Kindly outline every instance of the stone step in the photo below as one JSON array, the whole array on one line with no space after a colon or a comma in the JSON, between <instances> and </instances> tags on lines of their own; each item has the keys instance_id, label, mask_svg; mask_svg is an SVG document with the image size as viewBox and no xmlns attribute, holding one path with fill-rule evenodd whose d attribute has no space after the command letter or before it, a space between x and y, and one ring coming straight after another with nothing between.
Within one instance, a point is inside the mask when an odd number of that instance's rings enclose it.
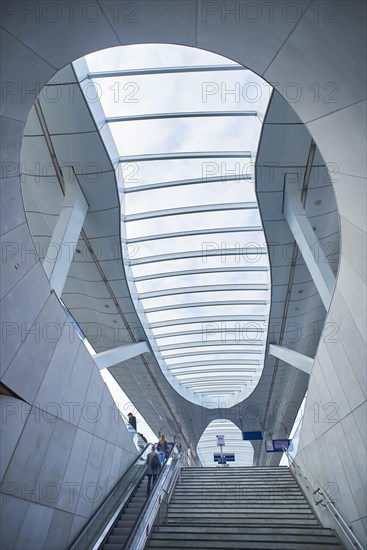
<instances>
[{"instance_id":1,"label":"stone step","mask_svg":"<svg viewBox=\"0 0 367 550\"><path fill-rule=\"evenodd\" d=\"M286 480L290 479L294 479L293 474L289 471L282 473L278 473L258 472L254 471L248 472L233 472L233 470L215 470L209 473L208 471L197 473L181 471L181 478L186 479L227 479L231 478L238 479L244 478L248 479L252 478L265 479L282 479Z\"/></svg>"},{"instance_id":2,"label":"stone step","mask_svg":"<svg viewBox=\"0 0 367 550\"><path fill-rule=\"evenodd\" d=\"M219 485L230 485L234 486L239 485L249 486L272 487L292 487L297 488L297 485L294 480L286 480L276 479L272 480L266 479L262 480L254 479L242 479L244 478L222 480L216 479L209 479L203 478L199 480L195 479L182 480L178 482L178 486L187 487L199 487L203 485L207 485L210 487L215 487Z\"/></svg>"},{"instance_id":3,"label":"stone step","mask_svg":"<svg viewBox=\"0 0 367 550\"><path fill-rule=\"evenodd\" d=\"M186 481L213 480L230 480L234 479L239 480L245 479L248 480L255 479L269 481L269 480L273 481L277 480L287 482L295 482L293 475L291 473L284 475L264 475L252 473L250 474L227 475L217 474L213 475L209 474L201 475L185 475L181 473L180 478Z\"/></svg>"},{"instance_id":4,"label":"stone step","mask_svg":"<svg viewBox=\"0 0 367 550\"><path fill-rule=\"evenodd\" d=\"M235 486L240 485L246 486L274 487L291 487L297 488L295 481L291 480L283 481L280 479L268 480L248 479L248 480L240 478L238 479L228 479L224 480L212 479L206 479L205 478L198 480L194 479L182 480L178 482L178 486L187 487L200 487L203 485L208 485L208 487L215 487L219 485L228 485Z\"/></svg>"},{"instance_id":5,"label":"stone step","mask_svg":"<svg viewBox=\"0 0 367 550\"><path fill-rule=\"evenodd\" d=\"M270 506L264 506L258 505L256 506L237 504L235 508L232 506L224 503L220 503L217 505L208 507L208 505L204 503L201 505L192 505L190 502L189 506L185 505L178 505L172 502L169 508L170 513L179 513L193 515L205 513L225 515L232 514L235 509L236 513L247 514L264 514L277 515L286 513L294 515L295 514L301 514L306 516L313 515L313 513L307 504L297 505L296 507L292 507L285 505L279 505L278 507Z\"/></svg>"},{"instance_id":6,"label":"stone step","mask_svg":"<svg viewBox=\"0 0 367 550\"><path fill-rule=\"evenodd\" d=\"M209 534L217 535L215 534L227 533L243 535L259 534L261 535L274 533L285 536L297 534L304 535L311 535L326 536L333 535L333 530L329 528L309 526L286 527L282 526L271 526L267 525L259 526L246 526L234 524L229 527L214 525L215 526L188 525L172 524L168 525L163 525L159 527L159 533L168 533L182 534L196 536L202 534L206 536Z\"/></svg>"},{"instance_id":7,"label":"stone step","mask_svg":"<svg viewBox=\"0 0 367 550\"><path fill-rule=\"evenodd\" d=\"M250 506L257 505L270 505L274 506L293 505L297 506L298 505L304 504L304 500L300 497L296 498L295 497L284 499L264 497L262 498L255 498L257 497L250 498L246 496L241 497L233 495L227 495L224 497L217 495L218 496L204 497L196 497L190 499L190 506L203 505L211 506L218 504L237 506L246 505ZM182 497L175 496L171 502L178 505L187 506L189 500Z\"/></svg>"},{"instance_id":8,"label":"stone step","mask_svg":"<svg viewBox=\"0 0 367 550\"><path fill-rule=\"evenodd\" d=\"M229 531L220 533L206 533L202 535L191 533L179 533L175 532L165 533L160 530L151 534L151 540L160 540L164 543L170 540L191 542L193 547L198 540L205 540L211 543L214 541L231 542L250 542L254 541L259 542L265 541L266 542L272 541L277 542L314 543L331 543L335 544L337 541L335 536L330 532L325 535L321 535L315 531L315 534L285 533L270 532L268 533L257 533L235 534Z\"/></svg>"},{"instance_id":9,"label":"stone step","mask_svg":"<svg viewBox=\"0 0 367 550\"><path fill-rule=\"evenodd\" d=\"M169 541L163 541L169 549L192 548L196 550L200 548L211 549L224 549L269 550L306 550L311 548L313 550L334 550L342 548L334 538L328 541L308 542L303 542L292 540L288 542L283 540L279 542L272 540L271 536L268 541L232 541L228 540L220 541L210 541L210 547L207 540L197 540L194 542L190 540L178 540L174 537ZM151 538L145 549L162 548L162 539ZM110 550L117 550L118 546L111 547Z\"/></svg>"},{"instance_id":10,"label":"stone step","mask_svg":"<svg viewBox=\"0 0 367 550\"><path fill-rule=\"evenodd\" d=\"M267 517L256 515L251 516L245 515L233 514L227 518L227 522L225 519L208 515L193 518L189 516L182 517L182 516L168 513L166 524L175 523L194 525L222 525L227 527L232 524L235 525L240 520L242 524L258 526L262 525L281 526L291 526L298 525L303 526L307 525L318 526L319 524L317 520L313 517L305 518L304 516L296 517L295 515L287 516L282 515L278 518L273 516Z\"/></svg>"},{"instance_id":11,"label":"stone step","mask_svg":"<svg viewBox=\"0 0 367 550\"><path fill-rule=\"evenodd\" d=\"M264 497L271 497L286 498L287 496L305 498L300 490L287 490L282 491L276 490L255 490L247 488L219 488L215 490L210 490L205 487L195 490L183 490L178 487L175 491L176 497L186 498L189 496L193 498L202 496L216 498L220 495L238 495L255 498Z\"/></svg>"},{"instance_id":12,"label":"stone step","mask_svg":"<svg viewBox=\"0 0 367 550\"><path fill-rule=\"evenodd\" d=\"M259 467L251 468L252 467L244 468L237 468L233 467L227 468L222 468L210 467L208 468L185 468L181 470L181 475L186 476L220 475L226 476L247 475L264 475L269 476L273 475L275 476L292 475L292 474L288 467L284 468L279 467L273 468L263 468Z\"/></svg>"}]
</instances>

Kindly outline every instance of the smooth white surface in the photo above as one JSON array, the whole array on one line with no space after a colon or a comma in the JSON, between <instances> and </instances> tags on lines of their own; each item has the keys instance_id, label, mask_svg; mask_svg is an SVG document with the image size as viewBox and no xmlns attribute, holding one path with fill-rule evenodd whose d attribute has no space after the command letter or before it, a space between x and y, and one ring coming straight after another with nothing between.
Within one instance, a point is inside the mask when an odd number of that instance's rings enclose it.
<instances>
[{"instance_id":1,"label":"smooth white surface","mask_svg":"<svg viewBox=\"0 0 367 550\"><path fill-rule=\"evenodd\" d=\"M123 362L134 357L136 357L144 353L150 353L150 350L146 342L139 342L134 344L123 346L92 355L93 359L100 370L108 368Z\"/></svg>"},{"instance_id":2,"label":"smooth white surface","mask_svg":"<svg viewBox=\"0 0 367 550\"><path fill-rule=\"evenodd\" d=\"M6 234L26 221L20 196L19 159L24 122L37 93L21 95L21 83L29 89L37 89L37 82L42 87L58 68L83 55L102 48L133 42L177 42L205 48L229 56L276 83L280 93L288 82L296 81L301 85L302 97L291 105L305 123L329 166L336 165L333 182L341 218L342 247L348 247L339 269L336 288L326 322L335 324L334 342L331 338L330 324L320 343L310 381L298 457L301 463L323 487L330 482L336 484L338 505L364 542L366 538L365 420L366 416L366 354L362 298L367 282L360 277L361 258L365 258L365 252L356 248L352 254L349 243L361 243L360 232L365 233L366 146L365 117L365 2L339 0L334 3L337 22L330 22L321 2L301 3L302 12L311 8L305 17L290 22L281 14L286 2L277 2L273 22L265 13L255 22L231 16L222 19L221 12L227 3L211 2L217 13L204 21L202 14L203 2L136 1L138 9L134 22L126 20L127 13L114 14L114 0L103 1L103 12L100 4L84 0L77 5L73 24L68 17L68 7L62 2L53 2L61 7L61 18L54 24L45 17L22 16L20 10L3 21L2 52L6 61L2 67L4 81L16 83L15 93L2 106L2 162L2 226ZM48 548L47 542L59 535L60 547L67 547L85 520L76 514L60 536L58 528L61 510L52 509L53 521L48 507L7 494L2 519L12 546L23 549ZM3 320L20 328L22 322L32 326L46 302L50 292L49 284L40 263L22 271L17 269L9 256L4 267L11 285L1 302ZM22 339L20 330L4 343L2 373L7 369L7 385L28 400L27 383L31 367L35 386L40 385L49 364L41 343L38 348L43 367L33 374L33 365L17 358L24 357L32 342ZM87 384L79 374L90 359L85 351L80 351L72 381L65 394L65 401L81 399ZM311 86L319 82L321 91L327 82L335 82L339 88L339 101L335 103L315 102ZM124 471L126 452L116 445L117 470ZM347 370L339 363L336 378L335 367L338 350L343 350L350 366ZM81 12L87 3L101 15L93 22ZM347 384L351 368L360 390L354 397L352 388ZM33 521L32 540L25 540L22 526L26 516L25 529ZM30 441L36 441L41 426L32 425ZM49 320L59 316L60 305L54 302ZM78 474L71 472L72 478L82 479L85 466L83 459ZM202 417L202 410L191 406L194 420ZM115 442L124 440L123 429L114 432ZM129 387L139 387L138 376L126 382ZM187 418L187 409L177 407L176 414ZM326 419L335 409L327 407L328 403L336 404L338 414ZM348 238L343 238L344 220L348 221ZM14 233L19 249L24 237ZM98 480L97 468L87 478ZM63 361L60 357L57 368L63 372ZM320 16L316 22L313 14L318 7ZM319 420L315 416L315 402L319 408ZM42 515L30 510L40 506ZM29 476L25 465L21 478ZM350 284L349 274L358 273ZM127 379L122 373L121 384ZM29 254L23 263L31 261ZM17 445L22 446L22 434Z\"/></svg>"},{"instance_id":3,"label":"smooth white surface","mask_svg":"<svg viewBox=\"0 0 367 550\"><path fill-rule=\"evenodd\" d=\"M308 374L310 374L312 369L313 363L313 359L292 350L286 348L282 346L278 346L270 343L269 350L269 354L274 356L295 367L303 371Z\"/></svg>"},{"instance_id":4,"label":"smooth white surface","mask_svg":"<svg viewBox=\"0 0 367 550\"><path fill-rule=\"evenodd\" d=\"M64 170L63 176L65 184L65 197L64 202L47 250L43 265L47 276L49 277L51 286L58 296L61 297L65 284L73 256L72 252L75 248L81 232L88 209L88 204L77 181L70 181L70 171Z\"/></svg>"},{"instance_id":5,"label":"smooth white surface","mask_svg":"<svg viewBox=\"0 0 367 550\"><path fill-rule=\"evenodd\" d=\"M335 285L335 278L327 259L323 248L319 243L311 224L302 206L300 195L297 187L286 178L284 202L284 211L287 221L307 266L326 309L328 310ZM318 252L317 257L315 257L315 246Z\"/></svg>"}]
</instances>

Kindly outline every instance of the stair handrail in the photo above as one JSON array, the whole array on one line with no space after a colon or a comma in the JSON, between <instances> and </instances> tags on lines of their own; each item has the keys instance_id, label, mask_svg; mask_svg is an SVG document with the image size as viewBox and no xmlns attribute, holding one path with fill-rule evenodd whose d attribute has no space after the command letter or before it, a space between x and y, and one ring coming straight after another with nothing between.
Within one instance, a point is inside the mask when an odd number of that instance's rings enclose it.
<instances>
[{"instance_id":1,"label":"stair handrail","mask_svg":"<svg viewBox=\"0 0 367 550\"><path fill-rule=\"evenodd\" d=\"M93 514L76 537L74 539L69 547L69 550L85 550L85 542L82 542L87 533L92 527L107 502L115 498L118 491L121 486L131 473L133 468L142 458L145 452L151 447L151 443L147 443L145 447L132 462L127 469L115 484L111 490L106 496ZM94 534L88 543L88 547L92 550L97 550L108 532L111 528L124 507L130 498L138 482L145 473L147 467L145 463L141 464L142 468L129 482L123 497L120 501L112 516L107 520L103 528L99 530L98 534Z\"/></svg>"},{"instance_id":2,"label":"stair handrail","mask_svg":"<svg viewBox=\"0 0 367 550\"><path fill-rule=\"evenodd\" d=\"M124 548L131 550L143 549L148 539L163 502L165 502L163 492L166 496L168 504L173 492L177 478L181 470L181 459L183 454L176 445L175 445L166 461L165 465L156 482L151 493L148 498L139 515L125 544Z\"/></svg>"},{"instance_id":3,"label":"stair handrail","mask_svg":"<svg viewBox=\"0 0 367 550\"><path fill-rule=\"evenodd\" d=\"M302 469L296 461L294 457L291 456L287 448L283 446L283 450L287 456L289 467L294 469L296 475L304 479L305 481L305 487L314 494L319 494L322 499L314 504L318 505L321 504L327 508L342 531L352 545L359 550L364 550L364 547L353 532L341 513L325 492L323 492L319 486L314 492L308 484L309 482L308 478L302 473Z\"/></svg>"}]
</instances>

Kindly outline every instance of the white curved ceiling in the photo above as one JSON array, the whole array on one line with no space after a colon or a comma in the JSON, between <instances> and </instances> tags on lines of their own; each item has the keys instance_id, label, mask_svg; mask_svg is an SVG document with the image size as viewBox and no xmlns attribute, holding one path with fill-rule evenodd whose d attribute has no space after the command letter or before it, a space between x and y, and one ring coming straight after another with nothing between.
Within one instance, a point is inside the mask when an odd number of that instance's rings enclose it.
<instances>
[{"instance_id":1,"label":"white curved ceiling","mask_svg":"<svg viewBox=\"0 0 367 550\"><path fill-rule=\"evenodd\" d=\"M229 60L207 52L179 46L150 45L119 48L90 55L86 58L90 71L90 81L83 91L90 102L100 101L119 154L125 182L119 189L120 195L124 259L133 276L131 287L138 297L138 312L149 325L150 341L164 373L173 374L194 402L206 406L230 406L243 400L254 389L262 373L270 295L269 266L266 246L256 200L253 170L263 117L269 98L269 86L256 75Z\"/></svg>"}]
</instances>

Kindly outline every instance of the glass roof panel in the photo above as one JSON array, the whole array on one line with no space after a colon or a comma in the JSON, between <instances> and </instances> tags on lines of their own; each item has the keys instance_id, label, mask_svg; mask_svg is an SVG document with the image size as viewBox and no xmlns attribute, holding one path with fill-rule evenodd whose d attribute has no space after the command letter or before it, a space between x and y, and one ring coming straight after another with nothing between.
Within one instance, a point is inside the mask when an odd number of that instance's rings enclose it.
<instances>
[{"instance_id":1,"label":"glass roof panel","mask_svg":"<svg viewBox=\"0 0 367 550\"><path fill-rule=\"evenodd\" d=\"M161 217L156 219L151 219L140 221L131 221L126 226L127 238L133 237L138 232L139 235L157 235L163 233L170 233L179 231L183 232L193 230L213 228L214 227L218 228L233 227L246 227L261 226L261 222L259 214L256 210L225 210L214 213L195 213L176 216ZM147 205L147 209L151 210L152 205ZM126 198L131 196L128 194Z\"/></svg>"},{"instance_id":2,"label":"glass roof panel","mask_svg":"<svg viewBox=\"0 0 367 550\"><path fill-rule=\"evenodd\" d=\"M154 298L150 298L142 300L145 308L151 308L176 305L179 304L189 304L206 301L211 302L227 300L250 300L263 301L268 298L267 291L250 291L246 290L240 291L235 291L225 290L224 285L221 291L203 292L192 293L189 298L189 303L187 293L183 294L170 296L166 296Z\"/></svg>"},{"instance_id":3,"label":"glass roof panel","mask_svg":"<svg viewBox=\"0 0 367 550\"><path fill-rule=\"evenodd\" d=\"M233 62L211 53L181 46L147 45L114 48L109 58L105 52L86 56L92 78L101 91L100 100L120 158L123 181L119 188L121 204L121 233L133 250L124 260L133 276L130 288L140 301L142 322L149 325L148 335L161 353L156 356L164 372L167 367L191 393L191 400L202 405L211 400L235 404L251 393L261 375L269 309L269 261L254 189L254 161L271 88L261 78ZM231 70L217 70L222 65L231 65ZM161 158L168 153L181 158ZM160 159L144 157L154 154Z\"/></svg>"},{"instance_id":4,"label":"glass roof panel","mask_svg":"<svg viewBox=\"0 0 367 550\"><path fill-rule=\"evenodd\" d=\"M244 180L238 182L222 181L215 183L206 183L187 186L170 187L163 190L159 189L135 193L127 201L125 212L127 215L146 211L147 204L151 204L154 210L157 206L160 210L165 209L208 204L208 193L210 193L210 204L222 204L224 201L230 203L237 201L240 197L242 202L252 202L256 201L256 197L254 189L253 182Z\"/></svg>"},{"instance_id":5,"label":"glass roof panel","mask_svg":"<svg viewBox=\"0 0 367 550\"><path fill-rule=\"evenodd\" d=\"M162 346L167 346L179 349L185 349L179 347L183 345L183 344L190 345L190 343L194 344L206 343L211 345L215 343L222 348L225 346L238 346L241 344L250 347L250 343L254 347L259 347L263 344L264 340L255 334L251 333L245 334L238 333L237 340L234 333L229 333L225 332L217 334L215 339L212 334L211 339L205 334L201 330L199 334L192 334L162 338L156 337L156 339L159 343L162 353L166 353L162 350Z\"/></svg>"},{"instance_id":6,"label":"glass roof panel","mask_svg":"<svg viewBox=\"0 0 367 550\"><path fill-rule=\"evenodd\" d=\"M240 150L253 152L253 136L255 132L258 141L261 126L257 117L237 117L233 116L219 117L202 117L161 120L142 120L127 122L115 122L110 124L110 128L121 156L127 156L139 154L169 153L176 152L235 151ZM204 145L202 137L203 132L206 137ZM240 120L246 124L239 127ZM140 138L144 134L144 141ZM246 130L249 124L249 131Z\"/></svg>"},{"instance_id":7,"label":"glass roof panel","mask_svg":"<svg viewBox=\"0 0 367 550\"><path fill-rule=\"evenodd\" d=\"M195 179L222 178L254 176L254 159L244 158L227 158L215 156L216 157L206 159L174 160L137 162L122 163L122 167L124 178L124 187L122 191L145 185L151 185L163 182L179 181Z\"/></svg>"},{"instance_id":8,"label":"glass roof panel","mask_svg":"<svg viewBox=\"0 0 367 550\"><path fill-rule=\"evenodd\" d=\"M232 271L227 270L210 272L208 269L203 270L203 273L192 275L188 273L184 276L169 274L170 276L159 278L158 276L149 280L135 283L139 292L145 292L151 290L177 288L177 286L182 285L182 287L202 285L227 284L245 284L253 282L257 282L265 284L269 282L269 276L267 271L259 271L258 266L248 268L254 271L248 271L243 267L238 267Z\"/></svg>"}]
</instances>

